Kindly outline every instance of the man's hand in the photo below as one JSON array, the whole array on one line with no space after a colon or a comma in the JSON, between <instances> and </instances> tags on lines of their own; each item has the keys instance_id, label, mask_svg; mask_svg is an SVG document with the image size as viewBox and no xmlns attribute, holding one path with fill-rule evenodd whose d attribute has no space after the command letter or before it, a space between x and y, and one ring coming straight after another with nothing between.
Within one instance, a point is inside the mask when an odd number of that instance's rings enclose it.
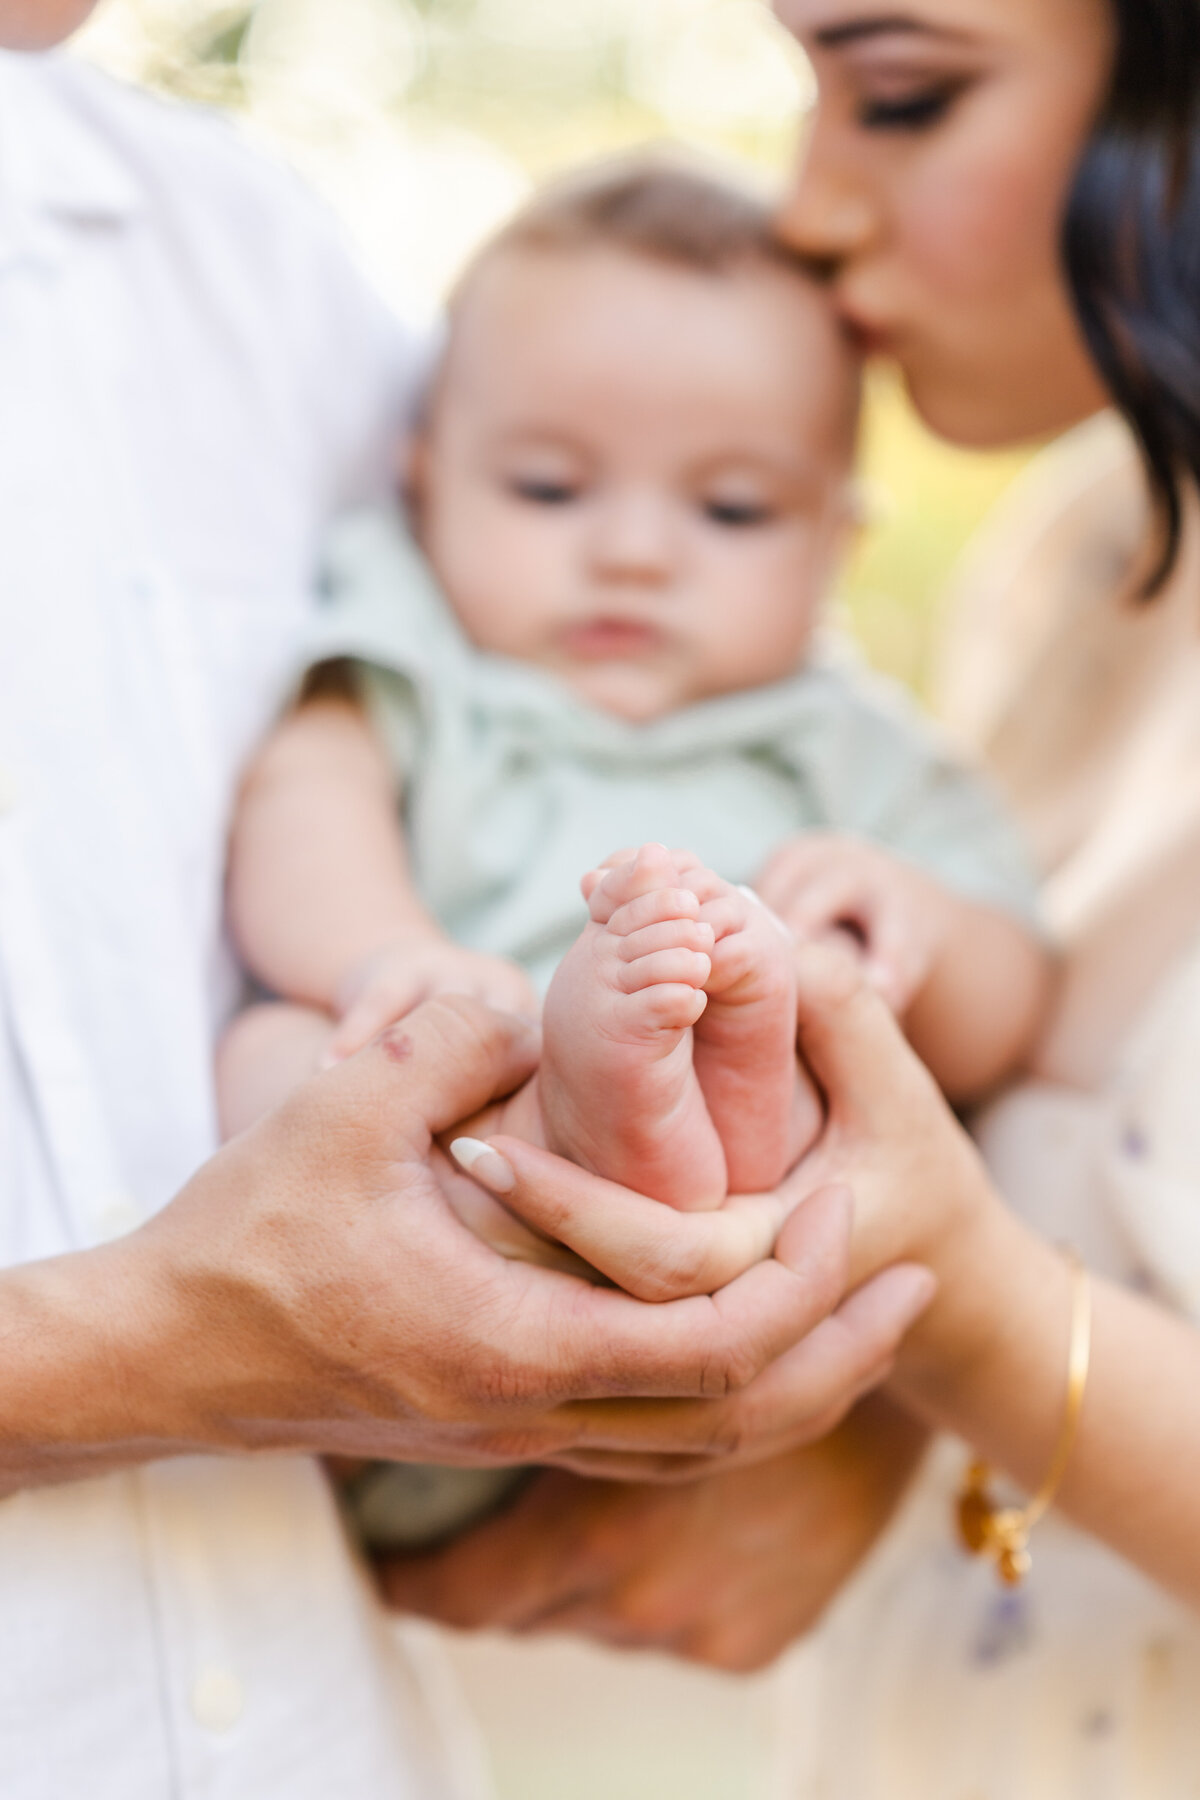
<instances>
[{"instance_id":1,"label":"man's hand","mask_svg":"<svg viewBox=\"0 0 1200 1800\"><path fill-rule=\"evenodd\" d=\"M384 1559L377 1570L382 1591L393 1606L466 1628L497 1628L520 1633L570 1630L622 1647L657 1649L736 1672L762 1668L813 1625L880 1535L908 1484L924 1443L924 1431L890 1403L877 1397L864 1403L833 1436L756 1465L665 1490L547 1473L509 1511L437 1553Z\"/></svg>"},{"instance_id":2,"label":"man's hand","mask_svg":"<svg viewBox=\"0 0 1200 1800\"><path fill-rule=\"evenodd\" d=\"M680 1214L607 1185L525 1145L535 1166L521 1189L528 1207L550 1211L558 1193L593 1215L616 1199L602 1264L621 1292L501 1258L462 1226L439 1187L434 1137L514 1088L529 1074L539 1051L534 1028L459 997L429 1002L354 1059L298 1088L285 1105L223 1149L151 1223L121 1243L0 1275L5 1376L0 1384L0 1479L9 1490L184 1451L270 1448L455 1462L523 1461L680 1450L659 1411L741 1391L831 1314L845 1287L851 1207L843 1192L814 1196L788 1228L787 1260L769 1254L791 1195L766 1196L709 1216ZM853 1398L862 1351L829 1357L821 1408ZM717 1425L700 1454L717 1453Z\"/></svg>"}]
</instances>

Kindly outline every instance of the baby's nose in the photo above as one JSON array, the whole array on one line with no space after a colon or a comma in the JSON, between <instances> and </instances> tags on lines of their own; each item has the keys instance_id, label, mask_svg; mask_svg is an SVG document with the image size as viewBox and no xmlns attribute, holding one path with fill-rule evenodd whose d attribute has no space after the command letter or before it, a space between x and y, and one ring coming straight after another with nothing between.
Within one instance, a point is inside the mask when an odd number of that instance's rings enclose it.
<instances>
[{"instance_id":1,"label":"baby's nose","mask_svg":"<svg viewBox=\"0 0 1200 1800\"><path fill-rule=\"evenodd\" d=\"M606 578L657 584L666 582L675 570L679 553L678 532L674 509L667 498L645 491L629 491L608 496L596 509L591 540L591 554L594 569Z\"/></svg>"}]
</instances>

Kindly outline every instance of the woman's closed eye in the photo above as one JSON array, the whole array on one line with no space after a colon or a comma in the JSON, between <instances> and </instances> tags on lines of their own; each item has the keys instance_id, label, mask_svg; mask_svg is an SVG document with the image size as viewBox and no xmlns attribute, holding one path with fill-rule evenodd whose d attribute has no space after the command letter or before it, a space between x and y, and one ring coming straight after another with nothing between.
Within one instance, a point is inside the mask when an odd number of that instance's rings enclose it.
<instances>
[{"instance_id":1,"label":"woman's closed eye","mask_svg":"<svg viewBox=\"0 0 1200 1800\"><path fill-rule=\"evenodd\" d=\"M862 129L879 132L918 132L932 128L945 119L965 89L966 82L956 81L922 85L907 92L863 96L858 103L857 112L858 123Z\"/></svg>"}]
</instances>

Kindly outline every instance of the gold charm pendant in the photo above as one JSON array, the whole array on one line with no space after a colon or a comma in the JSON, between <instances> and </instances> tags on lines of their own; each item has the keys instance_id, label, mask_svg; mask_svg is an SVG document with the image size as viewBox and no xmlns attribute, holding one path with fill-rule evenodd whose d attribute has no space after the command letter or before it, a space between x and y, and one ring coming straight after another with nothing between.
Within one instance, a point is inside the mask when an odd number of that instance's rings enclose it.
<instances>
[{"instance_id":1,"label":"gold charm pendant","mask_svg":"<svg viewBox=\"0 0 1200 1800\"><path fill-rule=\"evenodd\" d=\"M959 1540L970 1554L987 1556L994 1562L999 1579L1005 1586L1018 1587L1030 1572L1032 1560L1028 1547L1029 1528L1026 1513L1017 1509L997 1507L987 1490L990 1473L986 1462L976 1461L971 1464L958 1499L956 1514Z\"/></svg>"}]
</instances>

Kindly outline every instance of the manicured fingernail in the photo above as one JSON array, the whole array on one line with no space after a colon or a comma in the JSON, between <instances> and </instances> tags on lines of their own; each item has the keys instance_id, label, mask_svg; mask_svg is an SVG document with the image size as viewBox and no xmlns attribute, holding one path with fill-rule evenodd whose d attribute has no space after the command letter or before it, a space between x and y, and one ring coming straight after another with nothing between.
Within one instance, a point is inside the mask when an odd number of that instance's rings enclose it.
<instances>
[{"instance_id":1,"label":"manicured fingernail","mask_svg":"<svg viewBox=\"0 0 1200 1800\"><path fill-rule=\"evenodd\" d=\"M344 1058L341 1052L326 1050L319 1059L317 1066L319 1071L323 1072L337 1066Z\"/></svg>"},{"instance_id":2,"label":"manicured fingernail","mask_svg":"<svg viewBox=\"0 0 1200 1800\"><path fill-rule=\"evenodd\" d=\"M450 1154L461 1169L491 1192L501 1195L511 1193L517 1184L515 1174L508 1161L483 1140L461 1137L451 1142Z\"/></svg>"},{"instance_id":3,"label":"manicured fingernail","mask_svg":"<svg viewBox=\"0 0 1200 1800\"><path fill-rule=\"evenodd\" d=\"M767 917L775 927L789 942L793 941L794 935L792 931L777 914L762 899L752 887L740 883L737 889L746 899L765 912Z\"/></svg>"}]
</instances>

